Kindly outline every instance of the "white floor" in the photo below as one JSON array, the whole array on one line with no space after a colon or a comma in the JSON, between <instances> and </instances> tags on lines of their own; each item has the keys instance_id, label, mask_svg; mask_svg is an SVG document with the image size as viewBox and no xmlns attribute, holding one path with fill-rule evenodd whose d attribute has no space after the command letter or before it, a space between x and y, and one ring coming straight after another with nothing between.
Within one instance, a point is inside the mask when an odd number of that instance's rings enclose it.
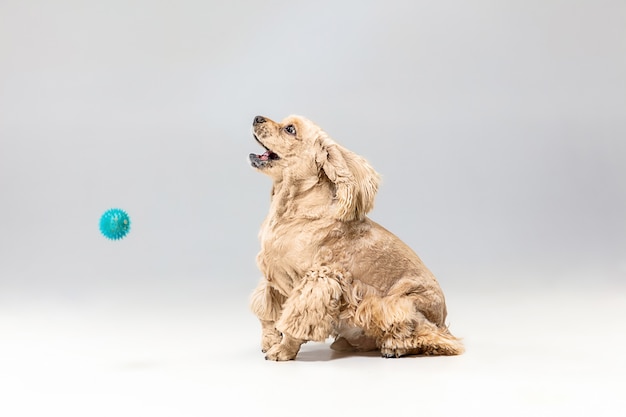
<instances>
[{"instance_id":1,"label":"white floor","mask_svg":"<svg viewBox=\"0 0 626 417\"><path fill-rule=\"evenodd\" d=\"M162 303L65 302L38 300L0 305L0 415L5 417L32 416L116 416L318 416L322 415L395 416L626 416L626 293L623 288L611 287L593 290L558 287L549 289L448 291L449 317L453 333L464 338L468 353L458 357L413 357L398 359L383 359L374 354L342 355L329 350L328 343L305 344L296 361L277 363L265 361L258 346L259 328L246 306L247 295L233 296L228 308L213 308L200 302L162 299Z\"/></svg>"}]
</instances>

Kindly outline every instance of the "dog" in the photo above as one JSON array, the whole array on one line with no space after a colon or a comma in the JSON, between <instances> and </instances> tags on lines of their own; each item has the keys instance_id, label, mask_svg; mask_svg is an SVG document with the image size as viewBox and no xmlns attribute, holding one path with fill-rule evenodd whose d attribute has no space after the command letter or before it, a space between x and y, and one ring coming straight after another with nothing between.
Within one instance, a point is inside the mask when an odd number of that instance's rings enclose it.
<instances>
[{"instance_id":1,"label":"dog","mask_svg":"<svg viewBox=\"0 0 626 417\"><path fill-rule=\"evenodd\" d=\"M354 352L379 350L383 357L394 358L409 355L458 355L464 351L462 342L451 334L445 322L447 313L444 295L436 279L414 251L393 234L365 215L372 210L380 179L379 175L364 158L339 145L322 129L304 117L293 115L278 123L260 115L253 118L252 129L254 138L266 151L261 154L251 153L248 158L253 168L270 177L273 181L269 213L262 224L259 234L261 248L256 263L264 276L250 298L251 309L261 322L261 348L267 360L284 361L295 359L303 343L310 341L324 341L331 337L336 338L331 345L332 350Z\"/></svg>"}]
</instances>

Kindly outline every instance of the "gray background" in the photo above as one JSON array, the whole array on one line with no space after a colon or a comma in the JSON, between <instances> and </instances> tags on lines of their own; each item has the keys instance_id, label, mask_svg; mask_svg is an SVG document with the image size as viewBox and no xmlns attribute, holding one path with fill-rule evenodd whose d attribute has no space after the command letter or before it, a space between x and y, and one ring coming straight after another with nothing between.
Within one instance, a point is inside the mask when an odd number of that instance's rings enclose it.
<instances>
[{"instance_id":1,"label":"gray background","mask_svg":"<svg viewBox=\"0 0 626 417\"><path fill-rule=\"evenodd\" d=\"M522 273L540 274L542 282L571 282L579 271L594 271L602 281L623 280L626 269L626 9L623 1L427 1L298 2L4 1L0 3L0 180L2 231L0 235L0 286L2 297L91 297L108 290L116 293L133 288L147 295L158 290L191 292L209 297L227 290L245 298L259 277L254 259L258 249L257 230L268 209L270 181L247 166L247 153L261 150L251 138L250 123L257 113L279 120L294 112L315 120L341 144L368 158L385 179L371 216L408 242L439 277L444 288L514 283ZM111 206L126 209L133 220L131 234L122 242L108 242L98 234L98 217Z\"/></svg>"},{"instance_id":2,"label":"gray background","mask_svg":"<svg viewBox=\"0 0 626 417\"><path fill-rule=\"evenodd\" d=\"M360 414L406 414L407 407L384 396L392 386L395 398L413 398L425 415L452 415L591 415L602 405L608 416L626 409L621 390L626 361L610 353L624 344L626 243L626 2L622 1L189 1L0 1L0 370L1 414L10 416L219 415L223 407L240 416L253 406L255 415L316 415L333 410L359 414L356 398L372 400ZM463 337L469 352L461 357L391 361L367 357L336 358L326 346L306 345L296 361L289 364L266 363L258 350L259 326L246 305L260 275L255 263L258 230L269 206L270 179L249 168L247 154L260 151L249 130L257 113L277 120L295 112L313 119L341 144L369 159L384 178L372 218L400 236L416 250L438 278L447 296L452 332ZM126 239L112 243L99 234L98 219L111 206L127 210L133 227ZM327 379L347 382L343 394L327 399Z\"/></svg>"}]
</instances>

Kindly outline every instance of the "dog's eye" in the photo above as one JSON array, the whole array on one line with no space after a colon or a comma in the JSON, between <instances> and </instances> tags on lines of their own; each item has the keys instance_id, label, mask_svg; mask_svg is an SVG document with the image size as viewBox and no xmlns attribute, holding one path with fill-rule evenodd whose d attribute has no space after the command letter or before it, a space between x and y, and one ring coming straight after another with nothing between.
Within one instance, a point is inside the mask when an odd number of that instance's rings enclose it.
<instances>
[{"instance_id":1,"label":"dog's eye","mask_svg":"<svg viewBox=\"0 0 626 417\"><path fill-rule=\"evenodd\" d=\"M290 135L295 136L296 134L296 130L294 126L293 125L289 125L284 128L285 132L289 134Z\"/></svg>"}]
</instances>

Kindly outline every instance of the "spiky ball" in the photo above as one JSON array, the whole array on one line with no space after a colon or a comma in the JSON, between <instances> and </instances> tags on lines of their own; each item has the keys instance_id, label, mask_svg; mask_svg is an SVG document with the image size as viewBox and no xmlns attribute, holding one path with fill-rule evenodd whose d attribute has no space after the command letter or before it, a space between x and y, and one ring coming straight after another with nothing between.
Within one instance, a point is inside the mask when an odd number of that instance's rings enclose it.
<instances>
[{"instance_id":1,"label":"spiky ball","mask_svg":"<svg viewBox=\"0 0 626 417\"><path fill-rule=\"evenodd\" d=\"M130 219L127 213L123 210L117 208L113 208L108 210L101 216L99 225L101 233L107 238L112 240L116 240L124 238L130 230Z\"/></svg>"}]
</instances>

